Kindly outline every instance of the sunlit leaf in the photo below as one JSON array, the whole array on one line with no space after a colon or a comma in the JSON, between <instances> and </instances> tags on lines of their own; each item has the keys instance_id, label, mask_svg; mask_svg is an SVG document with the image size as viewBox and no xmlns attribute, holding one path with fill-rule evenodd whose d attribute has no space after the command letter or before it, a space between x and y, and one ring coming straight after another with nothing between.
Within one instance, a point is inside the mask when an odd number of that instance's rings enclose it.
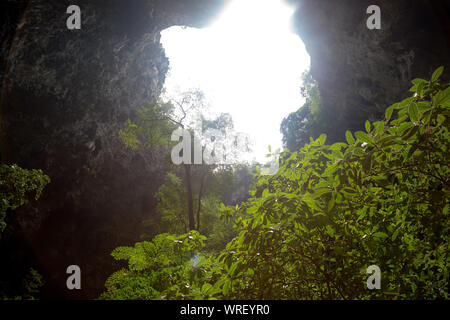
<instances>
[{"instance_id":1,"label":"sunlit leaf","mask_svg":"<svg viewBox=\"0 0 450 320\"><path fill-rule=\"evenodd\" d=\"M433 82L438 80L443 72L444 71L444 67L443 66L439 66L441 67L437 68L433 74L431 79Z\"/></svg>"}]
</instances>

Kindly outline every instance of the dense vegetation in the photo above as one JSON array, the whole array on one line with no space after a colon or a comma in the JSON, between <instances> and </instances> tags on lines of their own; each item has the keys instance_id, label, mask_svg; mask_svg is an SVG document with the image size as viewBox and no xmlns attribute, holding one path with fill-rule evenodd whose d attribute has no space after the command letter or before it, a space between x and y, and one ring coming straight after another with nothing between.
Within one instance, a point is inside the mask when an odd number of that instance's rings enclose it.
<instances>
[{"instance_id":1,"label":"dense vegetation","mask_svg":"<svg viewBox=\"0 0 450 320\"><path fill-rule=\"evenodd\" d=\"M299 111L288 116L281 126L286 149L280 156L280 168L275 175L265 176L255 164L197 164L193 161L176 166L169 157L175 143L169 137L180 126L196 139L204 139L194 126L199 117L201 124L200 131L233 132L233 121L227 113L211 119L207 117L202 95L199 91L188 92L170 102L159 100L140 110L136 122L129 121L119 135L131 153L139 148L168 155L165 164L166 178L155 195L158 204L152 217L142 222L146 230L136 245L116 248L112 253L113 259L125 261L123 267L108 278L100 299L449 299L449 161L449 132L450 84L438 82L443 71L442 67L434 72L430 81L413 79L412 96L387 108L383 120L364 123L364 131L347 132L340 142L326 144L327 136L319 132L328 126L317 85L308 73L304 75L306 104ZM3 164L0 168L0 240L10 213L31 200L37 200L50 180L41 170L27 170L14 165ZM0 279L0 299L33 299L39 292L44 278L34 269L27 265L20 279L9 279L6 273ZM377 265L381 271L381 290L369 290L366 285L367 267ZM235 163L239 159L239 153L249 150L249 146L233 140L226 147L236 152L229 155ZM190 152L192 161L196 150Z\"/></svg>"},{"instance_id":2,"label":"dense vegetation","mask_svg":"<svg viewBox=\"0 0 450 320\"><path fill-rule=\"evenodd\" d=\"M316 138L325 131L330 131L327 125L331 123L326 118L317 82L313 78L310 72L305 72L302 76L303 86L301 90L302 91L302 95L306 100L305 104L295 112L288 115L281 123L280 130L283 135L283 142L285 147L289 150L298 150L310 141L310 137Z\"/></svg>"},{"instance_id":3,"label":"dense vegetation","mask_svg":"<svg viewBox=\"0 0 450 320\"><path fill-rule=\"evenodd\" d=\"M12 211L26 204L31 199L37 200L40 196L45 186L50 182L50 178L43 173L42 170L29 170L21 168L16 165L8 165L2 164L0 167L0 239L1 242L2 234L6 227L7 213ZM23 276L22 280L18 282L12 281L10 274L1 274L0 279L0 299L33 299L35 295L39 293L39 289L43 284L42 276L34 269L30 267Z\"/></svg>"},{"instance_id":4,"label":"dense vegetation","mask_svg":"<svg viewBox=\"0 0 450 320\"><path fill-rule=\"evenodd\" d=\"M217 205L223 197L224 189L218 189L202 199L200 190L191 175L193 166L183 172L172 167L167 182L160 190L159 219L152 223L167 222L163 232L131 247L119 247L111 253L116 260L125 260L128 264L108 278L102 299L369 299L373 298L424 299L449 298L449 166L448 162L449 134L450 85L438 83L443 68L438 68L430 81L415 78L412 89L413 96L387 108L384 120L365 123L365 131L346 132L345 141L328 145L324 134L305 143L305 138L313 129L315 109L320 105L320 96L311 84L307 111L298 117L305 118L302 134L295 129L300 123L291 119L284 122L285 142L290 150L282 153L280 170L274 176L257 175L248 200ZM366 287L367 269L372 264L381 268L381 290L370 290ZM131 123L124 141L137 148L138 132L152 132L147 125ZM195 227L192 213L201 208L203 218L210 215L213 222L203 227ZM236 174L233 168L202 168L220 181L224 170ZM197 190L198 206L194 207L193 190ZM163 112L166 120L170 120L170 107ZM183 234L184 224L192 228ZM215 246L210 245L216 237Z\"/></svg>"}]
</instances>

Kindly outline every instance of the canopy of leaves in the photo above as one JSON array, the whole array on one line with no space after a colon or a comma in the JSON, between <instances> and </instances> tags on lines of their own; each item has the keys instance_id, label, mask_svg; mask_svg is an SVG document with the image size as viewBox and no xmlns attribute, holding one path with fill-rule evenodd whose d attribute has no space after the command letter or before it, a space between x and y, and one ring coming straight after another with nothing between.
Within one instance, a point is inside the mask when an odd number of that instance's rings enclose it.
<instances>
[{"instance_id":1,"label":"canopy of leaves","mask_svg":"<svg viewBox=\"0 0 450 320\"><path fill-rule=\"evenodd\" d=\"M232 276L234 290L224 297L301 299L330 298L356 299L376 297L389 298L448 298L449 290L449 166L448 162L450 90L449 86L417 79L412 89L414 96L392 106L386 110L386 120L373 123L366 122L366 132L347 133L347 143L325 144L326 135L321 136L287 158L277 175L270 179L260 179L256 190L264 190L239 209L252 216L240 222L241 232L222 255L220 262L237 265L236 272L244 272L236 281ZM365 286L366 268L374 263L382 269L382 290L369 291ZM397 111L397 118L391 121L393 110Z\"/></svg>"},{"instance_id":2,"label":"canopy of leaves","mask_svg":"<svg viewBox=\"0 0 450 320\"><path fill-rule=\"evenodd\" d=\"M419 78L413 81L413 96L389 107L383 121L365 122L365 132L346 133L346 141L326 146L326 135L321 135L296 152L283 154L280 170L273 177L259 176L248 202L234 208L222 206L222 217L234 220L237 235L220 254L202 258L200 265L190 262L189 257L199 257L201 249L187 244L184 250L192 255L177 260L177 255L172 251L170 262L162 263L150 249L144 249L143 244L114 253L117 258L128 259L129 267L112 276L107 283L108 292L102 298L253 299L449 299L449 238L450 234L449 211L449 135L450 85L437 82L442 70L437 70L430 82ZM366 268L375 264L381 268L381 290L369 290L366 285ZM165 283L155 282L155 275L164 274ZM144 294L136 295L135 286ZM153 271L143 273L147 265ZM174 243L177 239L167 238Z\"/></svg>"},{"instance_id":3,"label":"canopy of leaves","mask_svg":"<svg viewBox=\"0 0 450 320\"><path fill-rule=\"evenodd\" d=\"M45 186L50 182L50 178L43 174L42 170L35 170L37 169L29 170L23 169L15 165L3 165L0 166L0 237L6 226L5 219L8 210L13 210L25 204L29 198L33 198L37 200L40 196Z\"/></svg>"},{"instance_id":4,"label":"canopy of leaves","mask_svg":"<svg viewBox=\"0 0 450 320\"><path fill-rule=\"evenodd\" d=\"M132 247L120 247L115 249L112 254L116 260L128 260L128 267L113 274L106 282L106 292L101 295L101 299L182 299L188 296L197 295L197 298L208 298L208 292L207 288L191 286L195 279L203 273L202 265L208 260L204 257L195 255L204 245L205 236L200 235L196 230L181 236L176 236L168 234L161 234L157 236L150 242L141 242Z\"/></svg>"},{"instance_id":5,"label":"canopy of leaves","mask_svg":"<svg viewBox=\"0 0 450 320\"><path fill-rule=\"evenodd\" d=\"M306 72L302 75L303 85L301 89L302 95L306 100L305 104L295 112L292 113L285 118L281 123L280 130L283 136L283 143L285 147L292 151L297 150L309 142L309 138L318 136L325 131L327 122L324 118L324 112L322 109L322 102L317 82L311 76L310 72Z\"/></svg>"},{"instance_id":6,"label":"canopy of leaves","mask_svg":"<svg viewBox=\"0 0 450 320\"><path fill-rule=\"evenodd\" d=\"M21 168L16 165L8 165L2 164L0 167L0 240L3 231L6 227L5 217L8 212L12 211L25 204L31 199L37 200L40 196L45 186L50 182L50 178L40 170L29 170ZM21 283L15 283L8 274L0 278L0 300L11 299L33 299L39 293L39 289L43 284L42 276L33 268L29 268L26 274L24 274Z\"/></svg>"}]
</instances>

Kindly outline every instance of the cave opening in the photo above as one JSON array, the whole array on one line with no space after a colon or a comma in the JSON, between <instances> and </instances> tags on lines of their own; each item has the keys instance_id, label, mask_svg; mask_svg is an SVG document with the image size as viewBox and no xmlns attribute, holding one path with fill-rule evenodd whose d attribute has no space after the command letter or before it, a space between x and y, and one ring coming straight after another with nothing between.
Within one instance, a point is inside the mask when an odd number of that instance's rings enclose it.
<instances>
[{"instance_id":1,"label":"cave opening","mask_svg":"<svg viewBox=\"0 0 450 320\"><path fill-rule=\"evenodd\" d=\"M233 0L223 9L221 13L208 27L200 29L176 26L161 31L161 41L170 62L170 69L165 82L165 97L170 98L192 89L200 89L205 95L212 114L228 113L232 116L235 130L247 134L253 143L251 152L246 160L263 163L267 161L268 145L273 151L282 147L280 129L281 122L288 114L297 110L304 102L300 89L302 85L301 75L310 67L310 58L301 39L291 29L291 19L295 9L289 6L282 0Z\"/></svg>"}]
</instances>

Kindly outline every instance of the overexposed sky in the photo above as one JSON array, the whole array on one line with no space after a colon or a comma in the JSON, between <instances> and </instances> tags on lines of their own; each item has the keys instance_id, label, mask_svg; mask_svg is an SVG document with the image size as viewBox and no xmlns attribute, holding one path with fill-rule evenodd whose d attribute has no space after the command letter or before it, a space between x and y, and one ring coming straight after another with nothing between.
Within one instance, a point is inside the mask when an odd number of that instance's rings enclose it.
<instances>
[{"instance_id":1,"label":"overexposed sky","mask_svg":"<svg viewBox=\"0 0 450 320\"><path fill-rule=\"evenodd\" d=\"M305 102L300 92L301 82L301 74L310 66L310 59L300 38L292 32L290 25L294 8L289 7L281 0L233 0L212 23L209 27L203 29L172 27L161 32L162 42L170 61L170 70L166 80L165 87L168 95L193 88L199 88L204 92L213 112L227 112L232 115L236 131L249 134L254 142L253 152L247 159L255 159L260 162L267 162L265 155L268 151L268 144L274 150L282 147L280 128L281 120L291 112L295 111Z\"/></svg>"}]
</instances>

